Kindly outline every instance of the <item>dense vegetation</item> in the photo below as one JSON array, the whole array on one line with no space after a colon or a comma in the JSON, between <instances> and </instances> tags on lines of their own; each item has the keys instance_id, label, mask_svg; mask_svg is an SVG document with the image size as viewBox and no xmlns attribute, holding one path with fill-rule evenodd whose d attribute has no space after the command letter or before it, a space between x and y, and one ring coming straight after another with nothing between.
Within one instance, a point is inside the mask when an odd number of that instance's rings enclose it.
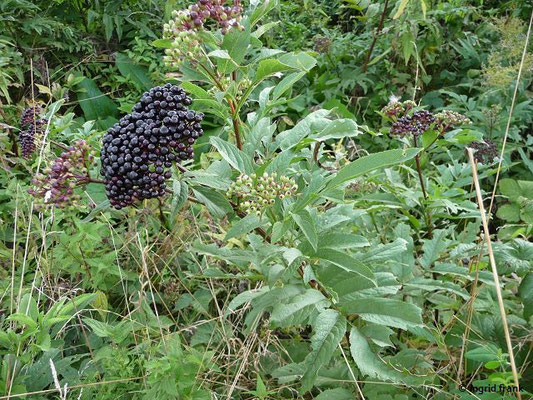
<instances>
[{"instance_id":1,"label":"dense vegetation","mask_svg":"<svg viewBox=\"0 0 533 400\"><path fill-rule=\"evenodd\" d=\"M533 391L533 46L530 39L533 4L519 0L234 0L152 0L148 1L2 0L0 12L0 399L395 399L528 399Z\"/></svg>"}]
</instances>

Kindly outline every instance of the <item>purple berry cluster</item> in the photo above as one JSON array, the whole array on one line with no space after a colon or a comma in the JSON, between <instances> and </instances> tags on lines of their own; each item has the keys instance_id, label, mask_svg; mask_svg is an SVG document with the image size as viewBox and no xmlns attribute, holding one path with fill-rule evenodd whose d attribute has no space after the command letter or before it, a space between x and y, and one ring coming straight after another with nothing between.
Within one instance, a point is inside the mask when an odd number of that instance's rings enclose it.
<instances>
[{"instance_id":1,"label":"purple berry cluster","mask_svg":"<svg viewBox=\"0 0 533 400\"><path fill-rule=\"evenodd\" d=\"M207 24L212 20L216 26L221 28L222 34L226 34L230 28L234 28L243 29L240 23L242 11L242 7L239 0L235 0L231 6L223 5L227 2L224 0L201 0L197 3L190 6L187 10L173 11L172 16L174 18L164 25L163 32L163 38L172 40L171 46L165 52L164 62L168 65L173 66L178 66L186 57L192 61L196 60L200 52L200 41L198 37L198 31L205 29Z\"/></svg>"},{"instance_id":2,"label":"purple berry cluster","mask_svg":"<svg viewBox=\"0 0 533 400\"><path fill-rule=\"evenodd\" d=\"M484 140L477 142L472 142L467 146L475 150L474 155L475 160L481 163L491 163L495 160L498 155L498 150L494 142L485 138Z\"/></svg>"},{"instance_id":3,"label":"purple berry cluster","mask_svg":"<svg viewBox=\"0 0 533 400\"><path fill-rule=\"evenodd\" d=\"M390 130L391 135L406 137L411 135L417 137L429 129L435 121L435 116L431 113L425 110L421 110L419 111L415 111L412 115L408 115L401 117L395 122L393 124Z\"/></svg>"},{"instance_id":4,"label":"purple berry cluster","mask_svg":"<svg viewBox=\"0 0 533 400\"><path fill-rule=\"evenodd\" d=\"M31 182L35 185L35 189L29 189L28 192L43 202L37 206L48 205L54 205L57 207L62 208L79 200L79 196L73 191L77 185L89 183L91 179L89 175L89 166L95 163L94 155L90 147L85 140L78 140L64 152L53 162L52 166L41 174L37 174Z\"/></svg>"},{"instance_id":5,"label":"purple berry cluster","mask_svg":"<svg viewBox=\"0 0 533 400\"><path fill-rule=\"evenodd\" d=\"M104 135L101 156L101 170L106 186L106 193L112 206L118 209L131 205L136 201L164 196L166 189L165 181L171 177L170 167L173 163L193 158L194 154L192 145L203 132L201 125L203 115L187 108L193 102L180 87L169 84L159 87L155 87L144 93L139 103L134 106L131 114L127 114Z\"/></svg>"},{"instance_id":6,"label":"purple berry cluster","mask_svg":"<svg viewBox=\"0 0 533 400\"><path fill-rule=\"evenodd\" d=\"M35 143L35 139L42 134L44 125L47 123L47 119L41 118L42 109L38 104L27 108L21 113L20 124L22 128L19 134L19 139L22 151L22 156L25 158L29 158L35 150L36 146Z\"/></svg>"}]
</instances>

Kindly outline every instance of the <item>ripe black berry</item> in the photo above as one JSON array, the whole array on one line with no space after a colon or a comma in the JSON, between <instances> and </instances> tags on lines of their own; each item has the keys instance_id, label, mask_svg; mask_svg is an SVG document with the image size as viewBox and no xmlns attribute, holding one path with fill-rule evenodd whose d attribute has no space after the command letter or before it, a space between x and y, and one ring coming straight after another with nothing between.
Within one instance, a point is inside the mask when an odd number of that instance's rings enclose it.
<instances>
[{"instance_id":1,"label":"ripe black berry","mask_svg":"<svg viewBox=\"0 0 533 400\"><path fill-rule=\"evenodd\" d=\"M131 205L136 201L163 196L166 188L165 181L171 177L169 169L176 160L189 160L195 155L192 146L197 138L203 133L200 123L204 115L186 108L192 101L180 87L170 84L166 85L154 88L143 94L139 102L133 108L133 112L125 116L107 132L102 140L103 146L101 153L102 173L106 187L106 192L111 204L118 209Z\"/></svg>"}]
</instances>

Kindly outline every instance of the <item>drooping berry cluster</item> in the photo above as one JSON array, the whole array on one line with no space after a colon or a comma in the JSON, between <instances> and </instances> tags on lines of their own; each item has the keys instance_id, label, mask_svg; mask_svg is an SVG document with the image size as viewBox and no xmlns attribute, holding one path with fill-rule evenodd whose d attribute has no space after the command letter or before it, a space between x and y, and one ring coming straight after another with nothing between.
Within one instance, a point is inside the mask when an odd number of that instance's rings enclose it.
<instances>
[{"instance_id":1,"label":"drooping berry cluster","mask_svg":"<svg viewBox=\"0 0 533 400\"><path fill-rule=\"evenodd\" d=\"M203 115L187 108L193 102L186 94L184 90L175 85L167 84L161 87L155 87L144 93L139 103L134 106L132 113L126 115L105 134L101 153L102 173L106 186L106 192L111 204L118 209L133 204L135 201L163 196L166 188L165 181L171 177L170 168L173 162L190 159L194 157L193 145L196 139L202 135L201 123Z\"/></svg>"},{"instance_id":2,"label":"drooping berry cluster","mask_svg":"<svg viewBox=\"0 0 533 400\"><path fill-rule=\"evenodd\" d=\"M465 125L471 124L471 120L462 114L451 110L444 110L436 114L435 113L436 124L440 129L445 130L450 127Z\"/></svg>"},{"instance_id":3,"label":"drooping berry cluster","mask_svg":"<svg viewBox=\"0 0 533 400\"><path fill-rule=\"evenodd\" d=\"M225 5L226 0L201 0L197 3L190 6L187 10L173 11L172 15L173 19L163 26L163 38L172 40L171 48L167 49L165 53L164 62L171 65L179 65L185 57L193 61L200 51L200 44L197 32L205 28L208 21L214 21L215 25L221 28L222 34L226 34L229 29L234 28L243 29L240 23L242 11L242 7L239 0L234 0L232 7Z\"/></svg>"},{"instance_id":4,"label":"drooping berry cluster","mask_svg":"<svg viewBox=\"0 0 533 400\"><path fill-rule=\"evenodd\" d=\"M276 173L269 174L265 173L258 177L254 174L250 176L242 173L231 186L227 193L228 198L237 197L239 200L238 209L246 214L254 213L260 216L266 208L274 204L276 198L283 199L283 198L293 196L297 190L297 186L294 180L283 175L278 177Z\"/></svg>"},{"instance_id":5,"label":"drooping berry cluster","mask_svg":"<svg viewBox=\"0 0 533 400\"><path fill-rule=\"evenodd\" d=\"M36 148L35 139L42 135L44 125L47 123L47 119L41 118L42 109L38 104L27 108L22 112L20 120L21 130L19 134L19 141L21 145L22 157L29 158Z\"/></svg>"},{"instance_id":6,"label":"drooping berry cluster","mask_svg":"<svg viewBox=\"0 0 533 400\"><path fill-rule=\"evenodd\" d=\"M314 47L314 51L321 54L329 52L330 49L333 42L331 38L327 37L317 36L313 38Z\"/></svg>"},{"instance_id":7,"label":"drooping berry cluster","mask_svg":"<svg viewBox=\"0 0 533 400\"><path fill-rule=\"evenodd\" d=\"M412 109L416 106L416 102L409 100L402 102L398 101L398 98L395 97L380 111L385 115L391 119L395 120L403 116Z\"/></svg>"},{"instance_id":8,"label":"drooping berry cluster","mask_svg":"<svg viewBox=\"0 0 533 400\"><path fill-rule=\"evenodd\" d=\"M474 155L474 159L479 162L484 163L491 163L495 160L498 155L498 150L494 142L485 138L484 140L478 142L474 141L467 146L475 150Z\"/></svg>"},{"instance_id":9,"label":"drooping berry cluster","mask_svg":"<svg viewBox=\"0 0 533 400\"><path fill-rule=\"evenodd\" d=\"M71 204L80 199L74 190L77 185L89 183L91 180L89 173L90 166L95 163L94 153L91 150L90 146L83 140L78 140L64 152L53 162L52 166L41 174L37 174L32 181L36 188L27 191L41 201L37 206L48 205L54 205L61 208Z\"/></svg>"},{"instance_id":10,"label":"drooping berry cluster","mask_svg":"<svg viewBox=\"0 0 533 400\"><path fill-rule=\"evenodd\" d=\"M402 137L411 135L416 137L428 130L435 121L435 116L431 113L425 110L419 110L421 111L416 111L411 115L407 115L399 118L392 126L390 130L390 135L402 136Z\"/></svg>"}]
</instances>

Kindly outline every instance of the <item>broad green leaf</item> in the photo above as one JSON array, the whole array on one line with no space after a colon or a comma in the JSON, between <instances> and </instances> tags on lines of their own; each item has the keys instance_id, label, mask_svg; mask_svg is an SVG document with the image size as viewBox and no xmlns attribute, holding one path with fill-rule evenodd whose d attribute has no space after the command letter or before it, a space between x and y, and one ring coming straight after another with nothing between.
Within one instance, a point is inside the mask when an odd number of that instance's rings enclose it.
<instances>
[{"instance_id":1,"label":"broad green leaf","mask_svg":"<svg viewBox=\"0 0 533 400\"><path fill-rule=\"evenodd\" d=\"M227 214L232 212L232 208L226 197L215 191L211 189L200 186L193 187L193 191L195 196L200 202L206 206L208 210L214 217L219 218L223 218Z\"/></svg>"},{"instance_id":2,"label":"broad green leaf","mask_svg":"<svg viewBox=\"0 0 533 400\"><path fill-rule=\"evenodd\" d=\"M241 64L244 60L246 53L247 48L250 42L250 32L248 28L244 30L234 29L229 30L227 34L225 35L223 40L222 49L226 51L233 61L237 64Z\"/></svg>"},{"instance_id":3,"label":"broad green leaf","mask_svg":"<svg viewBox=\"0 0 533 400\"><path fill-rule=\"evenodd\" d=\"M522 300L523 306L524 306L523 313L525 319L528 320L533 316L533 272L529 272L522 280L518 290L518 294Z\"/></svg>"},{"instance_id":4,"label":"broad green leaf","mask_svg":"<svg viewBox=\"0 0 533 400\"><path fill-rule=\"evenodd\" d=\"M300 52L296 53L287 53L281 56L280 56L279 60L286 65L299 70L309 72L316 64L316 59L307 53L305 52Z\"/></svg>"},{"instance_id":5,"label":"broad green leaf","mask_svg":"<svg viewBox=\"0 0 533 400\"><path fill-rule=\"evenodd\" d=\"M423 254L420 260L420 264L425 268L428 269L434 262L440 258L450 242L450 241L445 239L447 234L447 230L440 229L434 231L432 239L425 240L422 248Z\"/></svg>"},{"instance_id":6,"label":"broad green leaf","mask_svg":"<svg viewBox=\"0 0 533 400\"><path fill-rule=\"evenodd\" d=\"M186 183L178 180L174 178L173 185L173 192L171 204L171 210L170 221L173 222L175 221L176 217L181 210L185 204L188 198L188 187Z\"/></svg>"},{"instance_id":7,"label":"broad green leaf","mask_svg":"<svg viewBox=\"0 0 533 400\"><path fill-rule=\"evenodd\" d=\"M404 373L398 371L387 364L373 352L366 339L356 327L352 327L349 338L350 342L350 350L352 357L361 373L371 379L376 379L398 383L409 384L423 383L423 379L411 375L406 372Z\"/></svg>"},{"instance_id":8,"label":"broad green leaf","mask_svg":"<svg viewBox=\"0 0 533 400\"><path fill-rule=\"evenodd\" d=\"M394 334L393 330L386 326L380 325L370 324L363 326L360 330L362 334L363 334L371 340L377 345L381 347L394 346L389 337Z\"/></svg>"},{"instance_id":9,"label":"broad green leaf","mask_svg":"<svg viewBox=\"0 0 533 400\"><path fill-rule=\"evenodd\" d=\"M150 78L148 74L148 69L138 64L127 56L121 53L116 53L116 65L120 72L123 76L132 80L145 90L150 89L153 85Z\"/></svg>"},{"instance_id":10,"label":"broad green leaf","mask_svg":"<svg viewBox=\"0 0 533 400\"><path fill-rule=\"evenodd\" d=\"M240 150L234 145L220 138L215 136L211 136L210 139L211 144L218 150L221 155L229 164L240 172L246 174L252 174L253 172L252 160L248 155Z\"/></svg>"},{"instance_id":11,"label":"broad green leaf","mask_svg":"<svg viewBox=\"0 0 533 400\"><path fill-rule=\"evenodd\" d=\"M118 113L118 109L114 102L106 95L102 93L94 81L88 78L84 78L77 86L81 90L77 92L77 97L81 108L82 108L86 120L93 120L104 119L107 117L116 117Z\"/></svg>"},{"instance_id":12,"label":"broad green leaf","mask_svg":"<svg viewBox=\"0 0 533 400\"><path fill-rule=\"evenodd\" d=\"M284 93L291 89L294 84L306 75L306 72L293 72L282 79L275 87L272 96L272 100L275 101L279 99Z\"/></svg>"},{"instance_id":13,"label":"broad green leaf","mask_svg":"<svg viewBox=\"0 0 533 400\"><path fill-rule=\"evenodd\" d=\"M259 62L254 79L254 83L258 83L267 78L275 74L293 69L293 68L287 65L276 59L266 59Z\"/></svg>"},{"instance_id":14,"label":"broad green leaf","mask_svg":"<svg viewBox=\"0 0 533 400\"><path fill-rule=\"evenodd\" d=\"M362 277L372 282L374 281L374 276L372 271L366 266L359 261L347 254L333 249L329 249L323 248L317 255L318 258L329 262L341 268L346 271L351 272L358 274Z\"/></svg>"},{"instance_id":15,"label":"broad green leaf","mask_svg":"<svg viewBox=\"0 0 533 400\"><path fill-rule=\"evenodd\" d=\"M304 393L312 389L320 369L330 361L336 349L346 332L346 318L336 311L332 309L327 309L318 314L312 326L313 330L313 335L311 339L311 346L312 350L305 359L303 363L307 368L302 378L300 393Z\"/></svg>"},{"instance_id":16,"label":"broad green leaf","mask_svg":"<svg viewBox=\"0 0 533 400\"><path fill-rule=\"evenodd\" d=\"M186 82L181 82L181 85L184 90L198 99L212 99L212 96L205 90L199 86L191 82L184 81Z\"/></svg>"},{"instance_id":17,"label":"broad green leaf","mask_svg":"<svg viewBox=\"0 0 533 400\"><path fill-rule=\"evenodd\" d=\"M237 237L247 233L260 226L264 223L258 215L254 214L250 214L234 223L227 233L224 240L228 240L234 237Z\"/></svg>"},{"instance_id":18,"label":"broad green leaf","mask_svg":"<svg viewBox=\"0 0 533 400\"><path fill-rule=\"evenodd\" d=\"M167 48L171 48L172 42L170 39L157 39L152 42L152 45L157 48L161 48L165 49Z\"/></svg>"},{"instance_id":19,"label":"broad green leaf","mask_svg":"<svg viewBox=\"0 0 533 400\"><path fill-rule=\"evenodd\" d=\"M348 119L341 119L332 121L332 123L327 125L323 130L315 134L310 135L311 138L320 141L325 141L329 139L338 139L346 137L353 137L361 134L355 121Z\"/></svg>"},{"instance_id":20,"label":"broad green leaf","mask_svg":"<svg viewBox=\"0 0 533 400\"><path fill-rule=\"evenodd\" d=\"M289 302L280 303L275 306L270 316L270 320L275 326L284 328L296 325L303 324L312 313L325 307L329 303L322 293L314 289L308 289L307 291L290 299Z\"/></svg>"},{"instance_id":21,"label":"broad green leaf","mask_svg":"<svg viewBox=\"0 0 533 400\"><path fill-rule=\"evenodd\" d=\"M441 290L450 292L457 295L461 297L465 300L470 300L470 295L466 290L460 286L451 282L447 282L443 281L417 277L403 284L407 288L416 288L429 291Z\"/></svg>"},{"instance_id":22,"label":"broad green leaf","mask_svg":"<svg viewBox=\"0 0 533 400\"><path fill-rule=\"evenodd\" d=\"M382 325L394 327L406 330L412 327L423 327L420 308L413 304L394 299L377 297L361 298L348 302L344 302L340 305L350 314L358 314L363 320Z\"/></svg>"},{"instance_id":23,"label":"broad green leaf","mask_svg":"<svg viewBox=\"0 0 533 400\"><path fill-rule=\"evenodd\" d=\"M393 19L397 19L398 18L404 13L405 9L409 2L409 0L401 0L399 4L398 9L395 14L394 13Z\"/></svg>"},{"instance_id":24,"label":"broad green leaf","mask_svg":"<svg viewBox=\"0 0 533 400\"><path fill-rule=\"evenodd\" d=\"M388 167L407 161L415 157L421 150L417 148L409 148L404 150L400 149L389 150L377 153L374 153L349 163L339 170L339 172L327 183L327 189L331 189L377 169Z\"/></svg>"},{"instance_id":25,"label":"broad green leaf","mask_svg":"<svg viewBox=\"0 0 533 400\"><path fill-rule=\"evenodd\" d=\"M292 217L303 233L315 251L317 250L318 238L317 233L317 229L316 224L309 212L306 210L302 210L297 213L291 213Z\"/></svg>"},{"instance_id":26,"label":"broad green leaf","mask_svg":"<svg viewBox=\"0 0 533 400\"><path fill-rule=\"evenodd\" d=\"M352 400L356 398L356 397L353 391L343 388L337 388L333 389L329 389L325 390L317 396L313 398L316 400Z\"/></svg>"}]
</instances>

